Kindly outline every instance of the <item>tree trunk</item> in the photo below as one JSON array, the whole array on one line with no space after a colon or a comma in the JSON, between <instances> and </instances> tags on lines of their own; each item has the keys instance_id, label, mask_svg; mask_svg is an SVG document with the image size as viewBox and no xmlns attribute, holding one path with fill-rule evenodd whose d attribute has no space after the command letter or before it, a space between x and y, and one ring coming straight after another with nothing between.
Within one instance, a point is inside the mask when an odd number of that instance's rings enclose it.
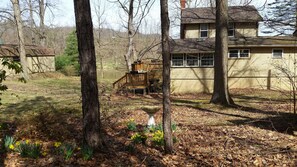
<instances>
[{"instance_id":1,"label":"tree trunk","mask_svg":"<svg viewBox=\"0 0 297 167\"><path fill-rule=\"evenodd\" d=\"M44 0L39 0L39 12L40 26L39 24L40 28L40 33L39 31L40 45L42 46L46 46L46 42L45 29L45 22L44 24L45 16L45 5Z\"/></svg>"},{"instance_id":2,"label":"tree trunk","mask_svg":"<svg viewBox=\"0 0 297 167\"><path fill-rule=\"evenodd\" d=\"M28 1L29 5L28 3L30 15L30 22L31 36L31 43L34 44L35 44L36 41L35 40L34 25L34 19L33 12L34 12L32 0L30 0Z\"/></svg>"},{"instance_id":3,"label":"tree trunk","mask_svg":"<svg viewBox=\"0 0 297 167\"><path fill-rule=\"evenodd\" d=\"M22 77L26 80L30 79L29 78L29 75L27 62L26 58L25 43L23 31L23 23L21 17L20 7L19 4L19 0L11 0L11 2L13 5L14 14L14 18L16 23L18 35L19 45L19 54L22 67L23 73L22 72Z\"/></svg>"},{"instance_id":4,"label":"tree trunk","mask_svg":"<svg viewBox=\"0 0 297 167\"><path fill-rule=\"evenodd\" d=\"M232 99L229 94L228 85L228 33L227 28L228 30L228 1L226 0L216 0L216 37L215 48L214 77L214 89L210 103L220 104L226 106L234 105L234 103Z\"/></svg>"},{"instance_id":5,"label":"tree trunk","mask_svg":"<svg viewBox=\"0 0 297 167\"><path fill-rule=\"evenodd\" d=\"M79 55L81 75L81 86L82 100L83 122L83 135L84 143L91 147L95 149L102 146L102 140L100 130L101 126L100 119L100 107L98 97L97 75L96 66L96 60L94 43L93 28L91 17L91 13L90 4L89 0L74 0L75 13L78 44Z\"/></svg>"},{"instance_id":6,"label":"tree trunk","mask_svg":"<svg viewBox=\"0 0 297 167\"><path fill-rule=\"evenodd\" d=\"M125 60L128 72L130 72L132 70L132 66L131 66L134 60L135 52L134 41L135 29L134 31L133 20L134 16L133 14L134 4L134 0L130 0L129 3L128 20L128 49L126 54L125 55Z\"/></svg>"},{"instance_id":7,"label":"tree trunk","mask_svg":"<svg viewBox=\"0 0 297 167\"><path fill-rule=\"evenodd\" d=\"M165 148L165 152L168 153L172 153L173 151L173 141L172 137L171 120L171 112L170 91L170 57L169 36L169 27L168 6L168 0L162 0L160 1L161 11L161 21L162 41L162 48L163 68L163 128L164 134Z\"/></svg>"}]
</instances>

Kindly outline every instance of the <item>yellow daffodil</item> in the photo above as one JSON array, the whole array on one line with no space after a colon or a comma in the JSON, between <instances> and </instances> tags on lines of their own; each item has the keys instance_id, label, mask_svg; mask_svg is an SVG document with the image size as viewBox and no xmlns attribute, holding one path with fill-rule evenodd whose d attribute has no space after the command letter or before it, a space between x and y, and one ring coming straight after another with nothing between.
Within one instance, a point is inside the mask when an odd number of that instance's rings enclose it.
<instances>
[{"instance_id":1,"label":"yellow daffodil","mask_svg":"<svg viewBox=\"0 0 297 167\"><path fill-rule=\"evenodd\" d=\"M17 146L21 145L20 144L20 141L18 141L14 144Z\"/></svg>"},{"instance_id":2,"label":"yellow daffodil","mask_svg":"<svg viewBox=\"0 0 297 167\"><path fill-rule=\"evenodd\" d=\"M24 141L26 142L24 143L29 144L30 142L30 140L28 139Z\"/></svg>"},{"instance_id":3,"label":"yellow daffodil","mask_svg":"<svg viewBox=\"0 0 297 167\"><path fill-rule=\"evenodd\" d=\"M9 147L9 149L14 150L15 148L13 144L10 144Z\"/></svg>"},{"instance_id":4,"label":"yellow daffodil","mask_svg":"<svg viewBox=\"0 0 297 167\"><path fill-rule=\"evenodd\" d=\"M55 142L54 145L56 148L61 146L62 143L60 142Z\"/></svg>"},{"instance_id":5,"label":"yellow daffodil","mask_svg":"<svg viewBox=\"0 0 297 167\"><path fill-rule=\"evenodd\" d=\"M47 154L48 153L44 151L43 153L42 151L42 156L46 156Z\"/></svg>"}]
</instances>

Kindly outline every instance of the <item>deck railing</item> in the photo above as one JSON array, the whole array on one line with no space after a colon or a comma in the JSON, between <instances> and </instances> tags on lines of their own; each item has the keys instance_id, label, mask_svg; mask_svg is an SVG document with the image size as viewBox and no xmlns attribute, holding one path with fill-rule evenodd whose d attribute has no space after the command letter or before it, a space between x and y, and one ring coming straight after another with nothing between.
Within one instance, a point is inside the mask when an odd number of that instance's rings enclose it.
<instances>
[{"instance_id":1,"label":"deck railing","mask_svg":"<svg viewBox=\"0 0 297 167\"><path fill-rule=\"evenodd\" d=\"M146 88L148 85L148 76L146 72L142 73L127 73L122 77L113 83L113 88L118 89L119 89L125 86L128 87L135 88L133 89L142 88Z\"/></svg>"}]
</instances>

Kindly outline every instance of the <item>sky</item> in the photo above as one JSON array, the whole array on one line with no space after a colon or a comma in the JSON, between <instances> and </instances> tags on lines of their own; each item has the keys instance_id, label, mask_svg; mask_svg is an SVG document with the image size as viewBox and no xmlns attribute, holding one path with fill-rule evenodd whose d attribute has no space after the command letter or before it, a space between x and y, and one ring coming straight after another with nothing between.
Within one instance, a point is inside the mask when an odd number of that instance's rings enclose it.
<instances>
[{"instance_id":1,"label":"sky","mask_svg":"<svg viewBox=\"0 0 297 167\"><path fill-rule=\"evenodd\" d=\"M46 24L53 27L60 26L75 26L74 7L73 0L44 0L49 2L56 3L57 8L53 10L55 16L53 17L48 13L46 20ZM114 0L91 0L91 5L94 9L95 3L99 2L100 6L105 8L103 17L104 21L103 27L107 28L111 28L117 30L124 31L125 29L123 26L124 22L123 21L124 15L122 11L116 3L110 3ZM146 24L140 27L140 31L144 33L160 33L160 13L159 0L155 0L155 2L151 9L151 11L146 18L145 22ZM259 8L263 7L263 4L271 2L275 0L252 0L251 4ZM9 0L1 0L0 7L1 8L5 7L10 4ZM171 34L178 34L179 28L172 24ZM174 14L174 10L172 10L176 5L172 3L174 0L169 0L170 12ZM232 3L233 5L237 5L250 0L233 0ZM93 11L93 23L95 27L98 27L97 21L95 19L96 17ZM207 0L192 0L192 2L205 1Z\"/></svg>"}]
</instances>

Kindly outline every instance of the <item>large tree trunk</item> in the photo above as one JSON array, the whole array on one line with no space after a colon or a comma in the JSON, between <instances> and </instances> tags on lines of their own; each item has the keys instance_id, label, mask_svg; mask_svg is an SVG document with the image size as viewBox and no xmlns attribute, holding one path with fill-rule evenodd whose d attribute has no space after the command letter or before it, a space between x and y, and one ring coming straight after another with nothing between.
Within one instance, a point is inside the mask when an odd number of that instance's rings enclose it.
<instances>
[{"instance_id":1,"label":"large tree trunk","mask_svg":"<svg viewBox=\"0 0 297 167\"><path fill-rule=\"evenodd\" d=\"M214 66L215 64L214 79L214 91L210 103L220 104L225 106L229 106L234 104L233 100L232 99L229 94L228 85L228 51L228 1L226 0L216 0L216 33L215 52L215 56L214 54L215 59Z\"/></svg>"},{"instance_id":2,"label":"large tree trunk","mask_svg":"<svg viewBox=\"0 0 297 167\"><path fill-rule=\"evenodd\" d=\"M169 36L169 27L168 6L168 0L162 0L160 1L161 9L161 19L162 39L162 48L163 68L163 128L164 134L165 148L165 152L168 153L172 153L173 151L173 141L172 137L171 120L171 112L170 91L170 57Z\"/></svg>"},{"instance_id":3,"label":"large tree trunk","mask_svg":"<svg viewBox=\"0 0 297 167\"><path fill-rule=\"evenodd\" d=\"M128 72L130 72L132 70L132 66L131 66L134 60L135 54L134 38L135 32L133 24L134 15L133 11L134 7L134 0L129 0L129 4L128 19L128 49L126 54L125 55L125 59Z\"/></svg>"},{"instance_id":4,"label":"large tree trunk","mask_svg":"<svg viewBox=\"0 0 297 167\"><path fill-rule=\"evenodd\" d=\"M45 17L45 5L44 0L39 0L39 12L40 26L39 24L40 28L39 36L40 40L40 45L42 46L46 46L46 42L45 29L45 21L44 23Z\"/></svg>"},{"instance_id":5,"label":"large tree trunk","mask_svg":"<svg viewBox=\"0 0 297 167\"><path fill-rule=\"evenodd\" d=\"M84 143L95 149L102 146L102 142L100 130L101 127L100 122L100 109L98 97L97 75L96 68L96 60L94 43L93 28L91 17L90 3L89 0L74 0L75 13L77 34L79 55L81 75L81 86L82 100L83 122L83 135Z\"/></svg>"},{"instance_id":6,"label":"large tree trunk","mask_svg":"<svg viewBox=\"0 0 297 167\"><path fill-rule=\"evenodd\" d=\"M19 44L19 54L22 67L23 73L22 72L22 77L26 80L30 79L29 78L29 75L27 62L26 58L25 43L23 31L23 23L21 17L20 7L19 4L19 0L11 0L12 5L13 3L14 16L17 28Z\"/></svg>"}]
</instances>

